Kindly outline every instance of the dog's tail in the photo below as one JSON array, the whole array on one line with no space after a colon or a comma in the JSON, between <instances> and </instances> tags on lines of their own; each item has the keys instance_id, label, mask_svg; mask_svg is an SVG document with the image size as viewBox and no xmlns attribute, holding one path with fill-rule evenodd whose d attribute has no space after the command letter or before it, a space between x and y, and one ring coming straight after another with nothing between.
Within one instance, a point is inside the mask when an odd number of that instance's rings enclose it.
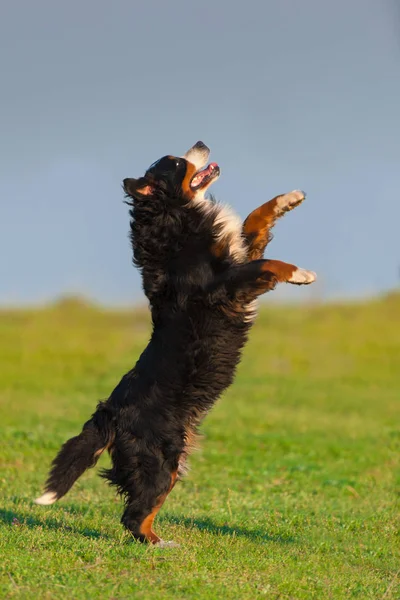
<instances>
[{"instance_id":1,"label":"dog's tail","mask_svg":"<svg viewBox=\"0 0 400 600\"><path fill-rule=\"evenodd\" d=\"M113 442L115 435L114 419L104 404L100 403L97 410L89 421L85 424L81 433L77 436L70 439L64 444L53 462L45 487L45 493L34 501L38 504L43 505L52 504L66 494L77 480L88 468L93 467L104 450L109 449Z\"/></svg>"}]
</instances>

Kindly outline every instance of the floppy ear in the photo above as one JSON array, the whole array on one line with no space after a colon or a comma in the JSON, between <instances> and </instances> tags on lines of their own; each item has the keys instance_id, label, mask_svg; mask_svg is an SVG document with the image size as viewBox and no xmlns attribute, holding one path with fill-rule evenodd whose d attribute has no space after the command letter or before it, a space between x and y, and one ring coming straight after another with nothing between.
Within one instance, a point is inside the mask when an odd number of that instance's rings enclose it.
<instances>
[{"instance_id":1,"label":"floppy ear","mask_svg":"<svg viewBox=\"0 0 400 600\"><path fill-rule=\"evenodd\" d=\"M145 178L136 179L132 178L127 178L123 180L123 187L126 194L131 197L136 198L141 198L145 196L151 195L154 191L154 189L148 182Z\"/></svg>"}]
</instances>

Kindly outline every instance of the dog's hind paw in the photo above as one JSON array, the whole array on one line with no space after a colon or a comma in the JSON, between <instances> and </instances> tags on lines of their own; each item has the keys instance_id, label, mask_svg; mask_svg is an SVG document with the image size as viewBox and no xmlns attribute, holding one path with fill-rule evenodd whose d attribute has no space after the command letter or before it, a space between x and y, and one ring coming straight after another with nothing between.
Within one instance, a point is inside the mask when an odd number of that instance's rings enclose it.
<instances>
[{"instance_id":1,"label":"dog's hind paw","mask_svg":"<svg viewBox=\"0 0 400 600\"><path fill-rule=\"evenodd\" d=\"M180 546L181 545L173 541L169 541L161 540L153 547L159 548L163 548L161 549L168 548L179 548Z\"/></svg>"}]
</instances>

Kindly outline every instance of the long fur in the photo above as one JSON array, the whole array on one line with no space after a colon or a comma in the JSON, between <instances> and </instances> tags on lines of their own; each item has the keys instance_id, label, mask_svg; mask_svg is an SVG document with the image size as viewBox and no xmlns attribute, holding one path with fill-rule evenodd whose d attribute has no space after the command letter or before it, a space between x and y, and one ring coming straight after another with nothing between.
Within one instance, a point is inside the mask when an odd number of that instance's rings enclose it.
<instances>
[{"instance_id":1,"label":"long fur","mask_svg":"<svg viewBox=\"0 0 400 600\"><path fill-rule=\"evenodd\" d=\"M246 264L247 243L241 229L243 223L222 205L186 191L184 183L188 165L168 180L158 173L150 173L140 180L125 180L125 189L129 198L131 222L131 238L134 262L141 272L144 291L150 303L153 327L150 341L132 370L125 374L106 402L100 404L80 435L67 441L54 461L46 485L42 503L61 498L85 470L94 464L103 450L108 449L112 458L112 467L102 474L124 496L126 504L122 522L137 539L155 542L160 540L151 530L152 518L179 476L185 471L185 462L201 421L222 393L232 382L255 312L255 302L258 295L274 287L278 280L270 273L261 273L264 261L256 261Z\"/></svg>"}]
</instances>

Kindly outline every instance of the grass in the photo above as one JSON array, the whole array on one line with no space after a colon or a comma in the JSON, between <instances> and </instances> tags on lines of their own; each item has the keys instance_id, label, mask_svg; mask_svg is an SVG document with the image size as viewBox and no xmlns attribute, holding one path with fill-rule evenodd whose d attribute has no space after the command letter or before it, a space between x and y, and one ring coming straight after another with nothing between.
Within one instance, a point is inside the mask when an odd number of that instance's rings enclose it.
<instances>
[{"instance_id":1,"label":"grass","mask_svg":"<svg viewBox=\"0 0 400 600\"><path fill-rule=\"evenodd\" d=\"M400 486L400 295L394 294L368 303L298 307L263 307L245 352L236 381L205 422L202 448L191 457L192 473L172 492L156 524L158 533L181 544L180 548L162 550L133 543L120 526L121 502L93 470L80 479L69 495L54 507L38 507L31 502L41 490L51 460L63 440L77 433L99 399L107 396L123 372L132 365L149 336L147 312L107 312L76 302L62 302L42 310L0 312L0 495L0 597L45 599L124 598L225 599L396 599L400 598L399 506Z\"/></svg>"}]
</instances>

